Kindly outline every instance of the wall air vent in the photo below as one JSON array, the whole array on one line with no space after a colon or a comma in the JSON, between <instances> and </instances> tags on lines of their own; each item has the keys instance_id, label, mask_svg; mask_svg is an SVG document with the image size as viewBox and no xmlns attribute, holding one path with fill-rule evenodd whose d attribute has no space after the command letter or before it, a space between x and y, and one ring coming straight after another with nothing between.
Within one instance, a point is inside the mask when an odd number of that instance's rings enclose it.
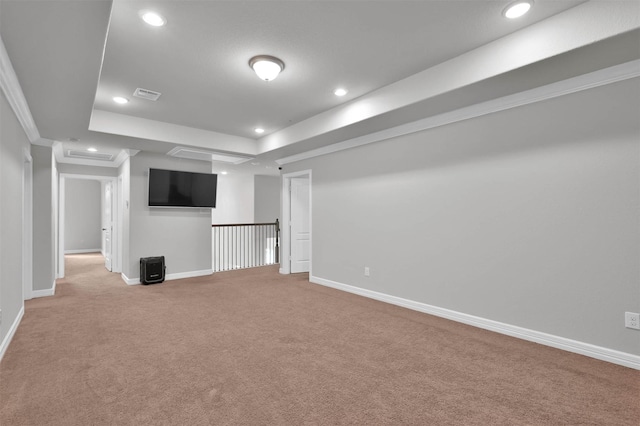
<instances>
[{"instance_id":1,"label":"wall air vent","mask_svg":"<svg viewBox=\"0 0 640 426\"><path fill-rule=\"evenodd\" d=\"M65 156L71 158L89 159L94 160L108 161L112 161L114 157L114 154L109 154L94 152L83 151L73 150L67 150Z\"/></svg>"},{"instance_id":2,"label":"wall air vent","mask_svg":"<svg viewBox=\"0 0 640 426\"><path fill-rule=\"evenodd\" d=\"M161 95L161 93L146 89L141 88L137 88L133 94L133 96L153 101L157 101L158 99Z\"/></svg>"},{"instance_id":3,"label":"wall air vent","mask_svg":"<svg viewBox=\"0 0 640 426\"><path fill-rule=\"evenodd\" d=\"M167 155L180 158L185 158L197 160L221 162L233 164L241 164L254 158L242 155L219 152L183 147L178 146L167 153Z\"/></svg>"}]
</instances>

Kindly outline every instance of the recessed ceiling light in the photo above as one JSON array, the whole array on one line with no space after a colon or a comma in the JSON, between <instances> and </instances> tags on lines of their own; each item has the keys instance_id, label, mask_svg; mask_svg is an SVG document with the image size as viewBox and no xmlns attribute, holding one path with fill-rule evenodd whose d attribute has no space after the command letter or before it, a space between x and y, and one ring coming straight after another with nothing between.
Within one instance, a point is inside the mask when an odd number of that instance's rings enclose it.
<instances>
[{"instance_id":1,"label":"recessed ceiling light","mask_svg":"<svg viewBox=\"0 0 640 426\"><path fill-rule=\"evenodd\" d=\"M224 175L228 174L228 172L226 171L221 171L221 174Z\"/></svg>"},{"instance_id":2,"label":"recessed ceiling light","mask_svg":"<svg viewBox=\"0 0 640 426\"><path fill-rule=\"evenodd\" d=\"M335 95L341 97L347 94L349 92L346 89L342 88L337 88L334 92Z\"/></svg>"},{"instance_id":3,"label":"recessed ceiling light","mask_svg":"<svg viewBox=\"0 0 640 426\"><path fill-rule=\"evenodd\" d=\"M118 96L117 96L113 98L113 101L119 104L125 104L129 102L130 101L126 98Z\"/></svg>"},{"instance_id":4,"label":"recessed ceiling light","mask_svg":"<svg viewBox=\"0 0 640 426\"><path fill-rule=\"evenodd\" d=\"M165 25L167 21L163 16L155 12L151 11L141 11L140 14L141 18L148 24L152 26L160 27Z\"/></svg>"},{"instance_id":5,"label":"recessed ceiling light","mask_svg":"<svg viewBox=\"0 0 640 426\"><path fill-rule=\"evenodd\" d=\"M259 55L250 59L249 64L259 78L265 81L269 81L274 80L285 67L284 62L277 58L267 55Z\"/></svg>"},{"instance_id":6,"label":"recessed ceiling light","mask_svg":"<svg viewBox=\"0 0 640 426\"><path fill-rule=\"evenodd\" d=\"M519 0L509 5L504 9L503 14L506 18L513 19L517 18L522 16L528 12L532 6L533 0Z\"/></svg>"},{"instance_id":7,"label":"recessed ceiling light","mask_svg":"<svg viewBox=\"0 0 640 426\"><path fill-rule=\"evenodd\" d=\"M261 134L265 132L266 131L262 128L258 128L260 127L254 129L255 133Z\"/></svg>"},{"instance_id":8,"label":"recessed ceiling light","mask_svg":"<svg viewBox=\"0 0 640 426\"><path fill-rule=\"evenodd\" d=\"M99 151L97 149L93 147L89 147L88 149L87 147L87 151L91 152L95 152Z\"/></svg>"}]
</instances>

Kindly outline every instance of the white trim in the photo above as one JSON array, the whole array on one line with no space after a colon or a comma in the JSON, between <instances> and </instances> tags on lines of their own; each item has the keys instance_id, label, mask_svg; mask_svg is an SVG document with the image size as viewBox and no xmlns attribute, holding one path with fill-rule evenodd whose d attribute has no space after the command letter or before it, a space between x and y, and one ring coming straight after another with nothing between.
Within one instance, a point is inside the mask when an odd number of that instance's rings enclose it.
<instances>
[{"instance_id":1,"label":"white trim","mask_svg":"<svg viewBox=\"0 0 640 426\"><path fill-rule=\"evenodd\" d=\"M101 249L99 248L96 248L92 249L81 249L65 250L65 255L68 254L75 254L94 253L102 253Z\"/></svg>"},{"instance_id":2,"label":"white trim","mask_svg":"<svg viewBox=\"0 0 640 426\"><path fill-rule=\"evenodd\" d=\"M32 293L32 298L38 298L43 297L54 296L55 294L56 286L56 282L54 279L52 286L53 287L49 289L39 290L33 290Z\"/></svg>"},{"instance_id":3,"label":"white trim","mask_svg":"<svg viewBox=\"0 0 640 426\"><path fill-rule=\"evenodd\" d=\"M24 304L20 309L20 310L16 318L9 329L7 334L0 345L0 363L4 355L9 346L14 335L24 315Z\"/></svg>"},{"instance_id":4,"label":"white trim","mask_svg":"<svg viewBox=\"0 0 640 426\"><path fill-rule=\"evenodd\" d=\"M121 166L120 165L127 159L134 156L140 152L139 150L129 149L124 149L119 152L119 153L114 160L114 165L116 168Z\"/></svg>"},{"instance_id":5,"label":"white trim","mask_svg":"<svg viewBox=\"0 0 640 426\"><path fill-rule=\"evenodd\" d=\"M192 271L180 273L167 274L165 277L165 280L175 280L196 277L205 276L213 274L213 269L205 269L207 270Z\"/></svg>"},{"instance_id":6,"label":"white trim","mask_svg":"<svg viewBox=\"0 0 640 426\"><path fill-rule=\"evenodd\" d=\"M496 321L467 314L414 301L325 279L320 277L310 276L310 282L344 291L406 308L455 321L502 334L556 348L635 369L640 371L640 356L561 337Z\"/></svg>"},{"instance_id":7,"label":"white trim","mask_svg":"<svg viewBox=\"0 0 640 426\"><path fill-rule=\"evenodd\" d=\"M122 280L128 285L136 285L141 284L139 278L129 278L123 273L122 272L121 275Z\"/></svg>"},{"instance_id":8,"label":"white trim","mask_svg":"<svg viewBox=\"0 0 640 426\"><path fill-rule=\"evenodd\" d=\"M535 103L618 82L640 76L640 59L543 86L458 109L376 132L276 160L277 165L283 165L385 140L471 119L485 115Z\"/></svg>"},{"instance_id":9,"label":"white trim","mask_svg":"<svg viewBox=\"0 0 640 426\"><path fill-rule=\"evenodd\" d=\"M28 300L32 298L33 274L33 159L28 148L24 148L24 158L22 182L22 197L23 219L23 235L22 268L22 290L23 300Z\"/></svg>"},{"instance_id":10,"label":"white trim","mask_svg":"<svg viewBox=\"0 0 640 426\"><path fill-rule=\"evenodd\" d=\"M309 212L310 244L309 250L310 250L309 272L311 276L313 262L312 249L313 233L312 220L313 216L312 211L312 169L288 173L282 175L282 217L280 241L281 245L280 267L279 274L291 274L291 261L290 263L291 247L290 222L291 221L290 212L291 198L290 193L291 179L299 177L308 177L309 181Z\"/></svg>"},{"instance_id":11,"label":"white trim","mask_svg":"<svg viewBox=\"0 0 640 426\"><path fill-rule=\"evenodd\" d=\"M191 271L178 273L168 274L165 275L165 281L177 280L210 275L214 274L213 269L205 269L207 270ZM129 278L122 272L121 276L124 282L128 285L137 285L141 284L140 278Z\"/></svg>"},{"instance_id":12,"label":"white trim","mask_svg":"<svg viewBox=\"0 0 640 426\"><path fill-rule=\"evenodd\" d=\"M18 79L7 52L4 43L0 37L0 87L4 93L10 105L28 138L32 143L40 139L40 135L31 113Z\"/></svg>"},{"instance_id":13,"label":"white trim","mask_svg":"<svg viewBox=\"0 0 640 426\"><path fill-rule=\"evenodd\" d=\"M58 259L56 259L57 263L57 271L56 278L64 278L65 274L65 261L64 257L65 235L65 208L66 180L63 176L63 174L58 174L58 227L58 239L57 237L58 244L57 253Z\"/></svg>"}]
</instances>

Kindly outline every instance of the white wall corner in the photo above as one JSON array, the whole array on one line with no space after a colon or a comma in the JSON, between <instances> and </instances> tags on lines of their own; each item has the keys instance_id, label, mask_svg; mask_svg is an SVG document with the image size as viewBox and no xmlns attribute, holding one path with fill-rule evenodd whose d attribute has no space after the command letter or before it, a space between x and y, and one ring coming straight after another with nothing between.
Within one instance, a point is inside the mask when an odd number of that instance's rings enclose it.
<instances>
[{"instance_id":1,"label":"white wall corner","mask_svg":"<svg viewBox=\"0 0 640 426\"><path fill-rule=\"evenodd\" d=\"M24 303L16 318L9 329L5 337L0 344L0 363L4 355L5 354L18 327L24 314Z\"/></svg>"},{"instance_id":2,"label":"white wall corner","mask_svg":"<svg viewBox=\"0 0 640 426\"><path fill-rule=\"evenodd\" d=\"M38 129L32 116L30 110L16 74L9 57L1 37L0 38L0 87L4 93L17 118L31 143L38 141L41 139Z\"/></svg>"},{"instance_id":3,"label":"white wall corner","mask_svg":"<svg viewBox=\"0 0 640 426\"><path fill-rule=\"evenodd\" d=\"M55 295L56 285L56 281L54 280L51 288L50 289L38 290L32 290L31 294L32 298L38 298L43 297L54 296Z\"/></svg>"},{"instance_id":4,"label":"white wall corner","mask_svg":"<svg viewBox=\"0 0 640 426\"><path fill-rule=\"evenodd\" d=\"M126 284L129 285L137 285L141 284L139 278L131 278L127 277L124 273L121 273L121 277Z\"/></svg>"},{"instance_id":5,"label":"white wall corner","mask_svg":"<svg viewBox=\"0 0 640 426\"><path fill-rule=\"evenodd\" d=\"M640 356L582 342L504 323L459 312L431 305L345 284L315 276L310 276L310 282L355 294L421 312L473 326L502 334L552 347L635 369L640 371Z\"/></svg>"}]
</instances>

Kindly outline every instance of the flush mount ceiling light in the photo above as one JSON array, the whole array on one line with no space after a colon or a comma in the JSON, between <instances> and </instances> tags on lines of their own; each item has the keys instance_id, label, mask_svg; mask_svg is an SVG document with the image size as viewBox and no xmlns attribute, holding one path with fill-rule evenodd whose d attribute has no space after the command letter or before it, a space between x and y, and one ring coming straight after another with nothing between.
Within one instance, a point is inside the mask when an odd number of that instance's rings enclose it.
<instances>
[{"instance_id":1,"label":"flush mount ceiling light","mask_svg":"<svg viewBox=\"0 0 640 426\"><path fill-rule=\"evenodd\" d=\"M266 55L260 55L250 58L249 65L255 72L259 78L265 81L269 81L274 80L285 67L284 62L275 57Z\"/></svg>"},{"instance_id":2,"label":"flush mount ceiling light","mask_svg":"<svg viewBox=\"0 0 640 426\"><path fill-rule=\"evenodd\" d=\"M117 96L113 98L113 101L119 104L125 104L129 102L130 101L126 98L118 96Z\"/></svg>"},{"instance_id":3,"label":"flush mount ceiling light","mask_svg":"<svg viewBox=\"0 0 640 426\"><path fill-rule=\"evenodd\" d=\"M342 88L337 88L334 92L335 95L339 97L345 96L348 92L346 89Z\"/></svg>"},{"instance_id":4,"label":"flush mount ceiling light","mask_svg":"<svg viewBox=\"0 0 640 426\"><path fill-rule=\"evenodd\" d=\"M517 18L522 16L528 12L532 6L533 0L521 0L510 4L504 9L503 14L506 18L513 19Z\"/></svg>"},{"instance_id":5,"label":"flush mount ceiling light","mask_svg":"<svg viewBox=\"0 0 640 426\"><path fill-rule=\"evenodd\" d=\"M261 134L264 133L265 130L262 128L256 128L254 129L255 133Z\"/></svg>"},{"instance_id":6,"label":"flush mount ceiling light","mask_svg":"<svg viewBox=\"0 0 640 426\"><path fill-rule=\"evenodd\" d=\"M143 21L152 26L158 27L166 25L167 20L163 16L155 12L151 11L144 10L139 12L140 16L143 20Z\"/></svg>"}]
</instances>

